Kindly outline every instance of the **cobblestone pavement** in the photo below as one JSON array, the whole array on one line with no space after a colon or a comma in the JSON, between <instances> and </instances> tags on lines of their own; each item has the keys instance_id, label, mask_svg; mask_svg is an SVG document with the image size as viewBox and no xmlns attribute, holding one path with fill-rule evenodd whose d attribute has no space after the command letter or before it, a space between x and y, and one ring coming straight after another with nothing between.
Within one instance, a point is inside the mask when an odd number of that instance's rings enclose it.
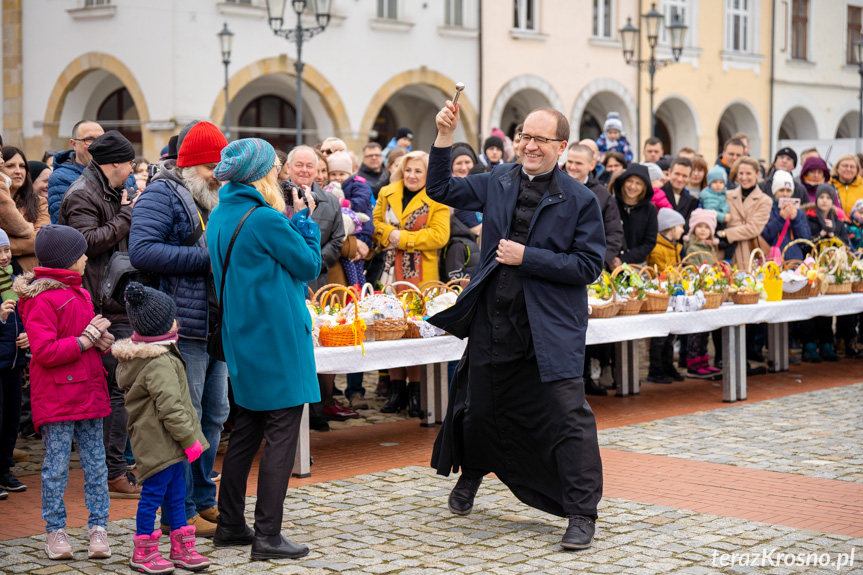
<instances>
[{"instance_id":1,"label":"cobblestone pavement","mask_svg":"<svg viewBox=\"0 0 863 575\"><path fill-rule=\"evenodd\" d=\"M600 431L599 438L601 447L665 456L823 478L863 483L863 424L858 407L863 396L862 383L696 413Z\"/></svg>"},{"instance_id":2,"label":"cobblestone pavement","mask_svg":"<svg viewBox=\"0 0 863 575\"><path fill-rule=\"evenodd\" d=\"M772 564L781 553L829 555L831 561L855 548L863 547L863 540L614 499L603 499L594 548L580 552L563 552L558 543L567 522L520 504L498 480L486 480L481 487L472 516L456 517L446 510L446 497L455 480L438 477L430 469L410 467L291 489L285 504L284 532L290 539L309 544L313 552L305 558L294 561L251 562L247 548L214 549L210 541L198 538L198 548L214 562L209 571L227 575L237 573L323 574L396 573L407 575L455 573L568 573L614 573L640 575L659 573L708 574L712 573L817 574L852 573L848 568L838 571L833 567L788 567ZM108 526L114 557L100 561L86 561L85 529L70 529L75 544L76 562L53 562L44 557L44 535L0 542L0 571L7 573L31 573L37 575L62 572L95 573L126 572L134 520L120 520ZM757 555L759 566L721 568L713 562L730 553L748 554L751 562ZM247 500L247 516L251 519L254 497ZM769 563L763 564L765 549Z\"/></svg>"}]
</instances>

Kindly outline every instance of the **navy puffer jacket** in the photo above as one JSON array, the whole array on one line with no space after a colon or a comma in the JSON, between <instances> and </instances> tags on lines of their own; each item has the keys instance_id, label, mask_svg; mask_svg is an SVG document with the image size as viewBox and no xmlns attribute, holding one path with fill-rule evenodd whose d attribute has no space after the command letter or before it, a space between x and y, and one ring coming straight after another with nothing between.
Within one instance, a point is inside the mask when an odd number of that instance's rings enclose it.
<instances>
[{"instance_id":1,"label":"navy puffer jacket","mask_svg":"<svg viewBox=\"0 0 863 575\"><path fill-rule=\"evenodd\" d=\"M69 150L57 153L54 157L53 171L49 177L48 198L48 206L52 225L56 224L62 200L67 190L76 179L82 175L84 167L76 161L74 150ZM137 190L137 184L133 173L127 180L126 188Z\"/></svg>"},{"instance_id":2,"label":"navy puffer jacket","mask_svg":"<svg viewBox=\"0 0 863 575\"><path fill-rule=\"evenodd\" d=\"M195 204L190 192L185 188L181 179L174 169L174 161L170 160L160 164L160 169L134 207L129 238L129 251L130 263L140 270L161 274L160 289L173 297L177 307L177 318L180 324L179 336L191 339L206 340L208 331L208 287L210 283L210 258L204 233L193 246L182 245L192 234L196 226L200 224L199 215L206 221L208 215Z\"/></svg>"},{"instance_id":3,"label":"navy puffer jacket","mask_svg":"<svg viewBox=\"0 0 863 575\"><path fill-rule=\"evenodd\" d=\"M373 216L373 208L371 202L372 192L371 188L364 178L358 175L354 175L342 184L342 190L346 199L350 201L351 209L357 213L363 213L369 217L369 221L362 223L362 232L356 235L358 239L371 246L374 229Z\"/></svg>"},{"instance_id":4,"label":"navy puffer jacket","mask_svg":"<svg viewBox=\"0 0 863 575\"><path fill-rule=\"evenodd\" d=\"M9 370L23 367L25 363L25 358L26 350L18 348L16 341L19 334L24 332L23 323L16 309L9 315L5 324L0 324L0 369L5 370Z\"/></svg>"}]
</instances>

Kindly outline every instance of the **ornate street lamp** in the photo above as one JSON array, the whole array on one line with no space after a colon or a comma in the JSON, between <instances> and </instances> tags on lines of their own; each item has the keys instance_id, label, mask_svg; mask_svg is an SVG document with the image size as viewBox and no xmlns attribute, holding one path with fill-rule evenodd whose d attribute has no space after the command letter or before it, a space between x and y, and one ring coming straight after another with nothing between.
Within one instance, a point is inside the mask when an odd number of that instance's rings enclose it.
<instances>
[{"instance_id":1,"label":"ornate street lamp","mask_svg":"<svg viewBox=\"0 0 863 575\"><path fill-rule=\"evenodd\" d=\"M666 27L669 34L673 59L656 59L655 50L661 31L664 18L662 13L657 10L654 3L646 14L641 14L650 50L650 56L648 60L633 59L640 40L640 32L638 28L634 27L629 16L625 26L619 30L625 62L641 69L646 67L650 77L650 130L651 136L655 136L654 89L654 77L658 69L672 63L678 62L682 53L687 26L681 22L676 13L673 22ZM863 68L861 68L861 77L863 77Z\"/></svg>"},{"instance_id":2,"label":"ornate street lamp","mask_svg":"<svg viewBox=\"0 0 863 575\"><path fill-rule=\"evenodd\" d=\"M222 58L224 66L225 76L224 80L225 106L224 131L226 139L230 141L230 104L228 87L229 85L229 74L228 70L231 57L233 33L228 29L227 23L224 23L224 27L217 35L219 39L221 47Z\"/></svg>"},{"instance_id":3,"label":"ornate street lamp","mask_svg":"<svg viewBox=\"0 0 863 575\"><path fill-rule=\"evenodd\" d=\"M303 42L324 31L330 20L331 0L314 0L315 16L318 26L310 28L303 27L301 18L308 4L308 0L291 0L292 7L297 17L297 22L294 28L284 28L284 14L288 0L266 0L268 21L273 33L297 44L297 58L295 64L297 79L296 123L297 127L297 145L303 145L303 130L302 73L303 69L302 56L302 48Z\"/></svg>"}]
</instances>

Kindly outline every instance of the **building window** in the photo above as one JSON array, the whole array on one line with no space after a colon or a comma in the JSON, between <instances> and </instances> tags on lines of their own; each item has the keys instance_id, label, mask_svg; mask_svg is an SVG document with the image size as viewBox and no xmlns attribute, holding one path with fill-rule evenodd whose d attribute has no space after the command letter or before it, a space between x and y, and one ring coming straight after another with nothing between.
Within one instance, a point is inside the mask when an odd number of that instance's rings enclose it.
<instances>
[{"instance_id":1,"label":"building window","mask_svg":"<svg viewBox=\"0 0 863 575\"><path fill-rule=\"evenodd\" d=\"M536 32L538 30L537 23L536 0L514 0L514 28L519 30Z\"/></svg>"},{"instance_id":2,"label":"building window","mask_svg":"<svg viewBox=\"0 0 863 575\"><path fill-rule=\"evenodd\" d=\"M105 98L97 110L96 119L105 129L115 129L125 136L133 145L137 153L140 153L142 140L141 125L138 112L134 102L128 90L124 87L116 90Z\"/></svg>"},{"instance_id":3,"label":"building window","mask_svg":"<svg viewBox=\"0 0 863 575\"><path fill-rule=\"evenodd\" d=\"M725 40L726 50L731 52L746 53L754 53L754 32L752 8L754 0L726 0L726 29Z\"/></svg>"},{"instance_id":4,"label":"building window","mask_svg":"<svg viewBox=\"0 0 863 575\"><path fill-rule=\"evenodd\" d=\"M791 57L794 59L803 60L807 60L808 36L808 20L809 0L792 0L791 25Z\"/></svg>"},{"instance_id":5,"label":"building window","mask_svg":"<svg viewBox=\"0 0 863 575\"><path fill-rule=\"evenodd\" d=\"M671 40L668 33L668 27L677 18L688 27L687 34L684 39L685 45L689 45L688 39L691 35L692 25L689 7L690 0L663 0L661 10L664 16L664 22L660 34L659 42L664 45L670 45Z\"/></svg>"},{"instance_id":6,"label":"building window","mask_svg":"<svg viewBox=\"0 0 863 575\"><path fill-rule=\"evenodd\" d=\"M378 0L377 17L381 19L389 19L396 20L398 19L397 0Z\"/></svg>"},{"instance_id":7,"label":"building window","mask_svg":"<svg viewBox=\"0 0 863 575\"><path fill-rule=\"evenodd\" d=\"M593 0L593 23L592 32L594 37L612 39L614 35L612 27L612 0Z\"/></svg>"},{"instance_id":8,"label":"building window","mask_svg":"<svg viewBox=\"0 0 863 575\"><path fill-rule=\"evenodd\" d=\"M861 20L863 20L863 9L859 6L847 6L847 32L846 63L850 65L858 65L855 53L855 43L861 39Z\"/></svg>"},{"instance_id":9,"label":"building window","mask_svg":"<svg viewBox=\"0 0 863 575\"><path fill-rule=\"evenodd\" d=\"M252 0L224 0L225 2L230 3L245 5L250 5L252 4Z\"/></svg>"},{"instance_id":10,"label":"building window","mask_svg":"<svg viewBox=\"0 0 863 575\"><path fill-rule=\"evenodd\" d=\"M464 26L464 13L463 0L445 0L445 25L449 26L460 27Z\"/></svg>"},{"instance_id":11,"label":"building window","mask_svg":"<svg viewBox=\"0 0 863 575\"><path fill-rule=\"evenodd\" d=\"M244 108L239 117L239 130L241 137L248 138L254 137L262 139L270 143L274 148L282 150L289 150L296 145L296 110L291 103L278 96L272 95L264 95L255 99ZM259 132L254 128L265 128Z\"/></svg>"},{"instance_id":12,"label":"building window","mask_svg":"<svg viewBox=\"0 0 863 575\"><path fill-rule=\"evenodd\" d=\"M90 7L110 5L112 0L84 0L84 7Z\"/></svg>"}]
</instances>

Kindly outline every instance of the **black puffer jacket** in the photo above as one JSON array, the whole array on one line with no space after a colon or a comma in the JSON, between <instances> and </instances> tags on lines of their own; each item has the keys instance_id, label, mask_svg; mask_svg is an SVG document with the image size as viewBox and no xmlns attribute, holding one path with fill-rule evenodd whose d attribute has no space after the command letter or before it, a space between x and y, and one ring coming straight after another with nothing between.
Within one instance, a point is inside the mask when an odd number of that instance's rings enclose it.
<instances>
[{"instance_id":1,"label":"black puffer jacket","mask_svg":"<svg viewBox=\"0 0 863 575\"><path fill-rule=\"evenodd\" d=\"M597 197L602 213L606 237L606 249L605 266L611 269L614 258L617 257L624 243L624 234L617 202L605 186L600 183L598 179L591 174L585 184Z\"/></svg>"},{"instance_id":2,"label":"black puffer jacket","mask_svg":"<svg viewBox=\"0 0 863 575\"><path fill-rule=\"evenodd\" d=\"M58 215L58 224L71 226L83 234L88 244L86 254L88 259L81 285L90 293L97 314L101 314L112 322L129 323L125 308L113 300L102 296L101 285L106 272L108 263L114 252L127 252L132 210L129 205L121 206L122 192L112 188L99 166L91 161L82 174L69 188L63 198Z\"/></svg>"},{"instance_id":3,"label":"black puffer jacket","mask_svg":"<svg viewBox=\"0 0 863 575\"><path fill-rule=\"evenodd\" d=\"M618 257L625 263L640 263L646 261L647 257L656 245L658 231L657 210L651 201L653 194L653 189L650 183L647 167L637 164L632 164L614 181L614 190L622 223L624 241ZM631 176L635 176L641 179L646 187L646 194L636 205L631 206L623 202L622 188L625 180Z\"/></svg>"}]
</instances>

